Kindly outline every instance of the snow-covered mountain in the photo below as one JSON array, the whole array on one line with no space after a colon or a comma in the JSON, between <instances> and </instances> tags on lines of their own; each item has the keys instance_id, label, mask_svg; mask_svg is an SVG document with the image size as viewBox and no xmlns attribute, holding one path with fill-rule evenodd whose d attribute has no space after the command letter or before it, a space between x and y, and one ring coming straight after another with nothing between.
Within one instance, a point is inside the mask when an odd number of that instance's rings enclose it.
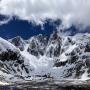
<instances>
[{"instance_id":1,"label":"snow-covered mountain","mask_svg":"<svg viewBox=\"0 0 90 90\"><path fill-rule=\"evenodd\" d=\"M90 34L86 33L87 34L81 34L79 33L73 36L62 36L57 32L53 32L53 33L49 38L40 34L41 35L31 37L31 38L27 40L23 40L20 36L7 40L0 38L0 80L4 80L13 81L22 79L25 80L30 80L40 78L38 79L47 78L51 78L56 80L65 79L89 79L90 75Z\"/></svg>"}]
</instances>

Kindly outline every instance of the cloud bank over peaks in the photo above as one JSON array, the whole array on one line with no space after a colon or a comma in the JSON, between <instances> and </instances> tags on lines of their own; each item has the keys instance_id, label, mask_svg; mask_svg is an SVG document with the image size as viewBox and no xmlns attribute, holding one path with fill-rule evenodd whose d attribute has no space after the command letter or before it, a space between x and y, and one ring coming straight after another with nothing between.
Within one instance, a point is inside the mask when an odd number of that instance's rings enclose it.
<instances>
[{"instance_id":1,"label":"cloud bank over peaks","mask_svg":"<svg viewBox=\"0 0 90 90\"><path fill-rule=\"evenodd\" d=\"M0 26L4 24L6 24L13 18L9 16L8 16L0 15Z\"/></svg>"},{"instance_id":2,"label":"cloud bank over peaks","mask_svg":"<svg viewBox=\"0 0 90 90\"><path fill-rule=\"evenodd\" d=\"M1 0L0 3L0 14L5 15L7 15L11 17L14 16L18 17L19 19L26 20L30 21L33 20L39 23L43 23L41 22L47 18L56 19L58 18L62 20L64 25L69 26L72 24L79 25L90 26L90 0Z\"/></svg>"}]
</instances>

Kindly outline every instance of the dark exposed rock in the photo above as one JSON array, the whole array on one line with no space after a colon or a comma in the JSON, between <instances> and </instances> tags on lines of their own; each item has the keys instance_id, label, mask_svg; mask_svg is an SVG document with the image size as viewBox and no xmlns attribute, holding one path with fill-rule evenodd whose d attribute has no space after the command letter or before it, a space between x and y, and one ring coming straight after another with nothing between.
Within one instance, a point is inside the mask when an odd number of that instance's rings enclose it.
<instances>
[{"instance_id":1,"label":"dark exposed rock","mask_svg":"<svg viewBox=\"0 0 90 90\"><path fill-rule=\"evenodd\" d=\"M81 69L84 65L85 67L85 65L82 61L80 62L76 62L75 70L76 72L76 77L78 77L82 75L85 71Z\"/></svg>"},{"instance_id":2,"label":"dark exposed rock","mask_svg":"<svg viewBox=\"0 0 90 90\"><path fill-rule=\"evenodd\" d=\"M61 61L57 62L59 61L55 62L54 66L58 67L63 66L65 66L67 62L68 61L60 62Z\"/></svg>"},{"instance_id":3,"label":"dark exposed rock","mask_svg":"<svg viewBox=\"0 0 90 90\"><path fill-rule=\"evenodd\" d=\"M48 56L52 58L53 57L59 57L61 53L61 49L62 39L58 34L57 32L53 32L53 33L50 38L48 42L48 45L47 48L50 44L50 46L46 53L46 56Z\"/></svg>"},{"instance_id":4,"label":"dark exposed rock","mask_svg":"<svg viewBox=\"0 0 90 90\"><path fill-rule=\"evenodd\" d=\"M14 38L9 40L9 41L22 51L24 50L25 42L20 36L18 36Z\"/></svg>"},{"instance_id":5,"label":"dark exposed rock","mask_svg":"<svg viewBox=\"0 0 90 90\"><path fill-rule=\"evenodd\" d=\"M85 61L87 67L89 67L90 69L90 59L86 59L86 63Z\"/></svg>"},{"instance_id":6,"label":"dark exposed rock","mask_svg":"<svg viewBox=\"0 0 90 90\"><path fill-rule=\"evenodd\" d=\"M26 67L23 63L21 67L23 71L24 68L27 74L28 72L29 74L29 71L27 67Z\"/></svg>"},{"instance_id":7,"label":"dark exposed rock","mask_svg":"<svg viewBox=\"0 0 90 90\"><path fill-rule=\"evenodd\" d=\"M55 49L54 52L54 56L57 57L60 55L61 45L59 43L58 45Z\"/></svg>"},{"instance_id":8,"label":"dark exposed rock","mask_svg":"<svg viewBox=\"0 0 90 90\"><path fill-rule=\"evenodd\" d=\"M78 60L79 57L76 55L72 55L68 61L69 64L71 64Z\"/></svg>"},{"instance_id":9,"label":"dark exposed rock","mask_svg":"<svg viewBox=\"0 0 90 90\"><path fill-rule=\"evenodd\" d=\"M90 52L90 44L87 44L85 48L85 52Z\"/></svg>"},{"instance_id":10,"label":"dark exposed rock","mask_svg":"<svg viewBox=\"0 0 90 90\"><path fill-rule=\"evenodd\" d=\"M30 54L37 56L42 55L43 56L45 52L46 47L48 42L47 39L47 37L45 37L40 34L40 35L33 37L30 43L28 44L30 44L27 50Z\"/></svg>"},{"instance_id":11,"label":"dark exposed rock","mask_svg":"<svg viewBox=\"0 0 90 90\"><path fill-rule=\"evenodd\" d=\"M0 55L0 60L4 61L6 60L10 61L8 60L18 60L20 56L19 52L15 52L8 49L6 52L2 52Z\"/></svg>"},{"instance_id":12,"label":"dark exposed rock","mask_svg":"<svg viewBox=\"0 0 90 90\"><path fill-rule=\"evenodd\" d=\"M19 59L15 62L19 64L25 63L24 62L24 60L21 60Z\"/></svg>"}]
</instances>

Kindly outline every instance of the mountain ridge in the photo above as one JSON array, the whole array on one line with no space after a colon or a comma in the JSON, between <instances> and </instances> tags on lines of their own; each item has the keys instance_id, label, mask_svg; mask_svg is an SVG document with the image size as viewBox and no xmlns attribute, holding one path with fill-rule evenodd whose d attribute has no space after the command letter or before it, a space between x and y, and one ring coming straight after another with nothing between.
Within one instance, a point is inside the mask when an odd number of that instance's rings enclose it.
<instances>
[{"instance_id":1,"label":"mountain ridge","mask_svg":"<svg viewBox=\"0 0 90 90\"><path fill-rule=\"evenodd\" d=\"M57 32L53 32L50 37L49 39L46 37L42 35L34 36L27 40L24 40L20 37L19 36L12 39L7 40L0 38L0 65L1 79L3 76L3 79L9 81L26 80L30 80L38 78L40 79L43 78L50 78L59 80L62 79L89 79L90 73L90 51L90 35L89 33L81 34L80 33L73 36L65 36L67 37L62 36Z\"/></svg>"}]
</instances>

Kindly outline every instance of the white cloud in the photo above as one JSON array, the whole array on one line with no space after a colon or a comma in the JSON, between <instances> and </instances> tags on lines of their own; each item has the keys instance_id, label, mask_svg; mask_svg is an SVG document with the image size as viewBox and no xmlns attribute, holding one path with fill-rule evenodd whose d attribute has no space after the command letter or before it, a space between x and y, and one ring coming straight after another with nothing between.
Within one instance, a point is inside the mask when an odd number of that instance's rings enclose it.
<instances>
[{"instance_id":1,"label":"white cloud","mask_svg":"<svg viewBox=\"0 0 90 90\"><path fill-rule=\"evenodd\" d=\"M11 19L10 18L2 21L0 21L0 26L4 24L7 24Z\"/></svg>"},{"instance_id":2,"label":"white cloud","mask_svg":"<svg viewBox=\"0 0 90 90\"><path fill-rule=\"evenodd\" d=\"M32 20L39 21L40 23L40 21L45 19L46 18L51 18L56 19L54 18L59 18L64 21L62 22L67 25L74 24L84 24L86 26L90 25L90 0L1 0L0 5L0 14L13 16L17 16L20 19L29 20L27 21Z\"/></svg>"}]
</instances>

